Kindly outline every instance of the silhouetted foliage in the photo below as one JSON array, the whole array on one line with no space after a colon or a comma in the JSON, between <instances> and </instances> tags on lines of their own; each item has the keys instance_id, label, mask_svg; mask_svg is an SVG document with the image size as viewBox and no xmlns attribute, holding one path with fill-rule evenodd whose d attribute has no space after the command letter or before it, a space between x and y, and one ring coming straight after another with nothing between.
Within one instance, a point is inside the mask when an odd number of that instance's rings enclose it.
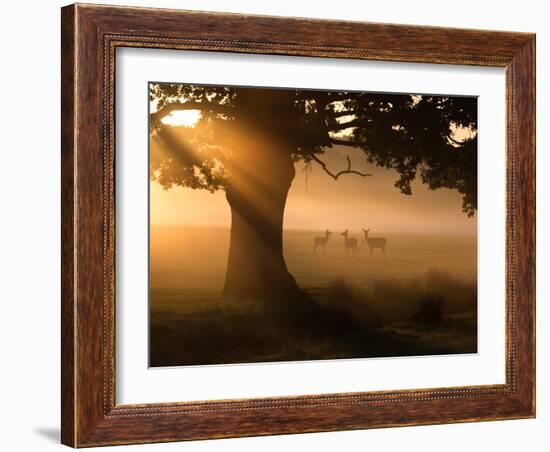
<instances>
[{"instance_id":1,"label":"silhouetted foliage","mask_svg":"<svg viewBox=\"0 0 550 452\"><path fill-rule=\"evenodd\" d=\"M322 155L335 146L348 146L363 151L367 161L378 166L394 170L400 175L394 184L403 194L411 194L411 182L417 177L432 190L443 188L454 189L463 195L463 211L471 217L477 208L477 102L475 98L426 95L387 94L360 92L299 90L295 89L249 88L171 84L150 84L150 100L156 105L150 116L151 135L156 146L151 155L151 176L166 188L176 185L213 191L226 188L236 170L235 163L241 159L242 149L247 140L265 143L296 161L303 161L306 165L318 164L334 178L353 171L350 165L336 176L323 167ZM174 127L163 123L162 119L176 110L200 110L202 116L195 127Z\"/></svg>"}]
</instances>

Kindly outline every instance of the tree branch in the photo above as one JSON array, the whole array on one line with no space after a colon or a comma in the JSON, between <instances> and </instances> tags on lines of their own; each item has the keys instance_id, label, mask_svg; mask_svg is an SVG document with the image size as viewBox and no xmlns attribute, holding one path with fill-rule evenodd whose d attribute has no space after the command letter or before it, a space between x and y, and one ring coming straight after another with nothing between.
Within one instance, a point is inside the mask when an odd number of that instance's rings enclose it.
<instances>
[{"instance_id":1,"label":"tree branch","mask_svg":"<svg viewBox=\"0 0 550 452\"><path fill-rule=\"evenodd\" d=\"M331 118L335 118L354 115L356 114L356 110L345 110L339 111L325 110L325 115Z\"/></svg>"},{"instance_id":2,"label":"tree branch","mask_svg":"<svg viewBox=\"0 0 550 452\"><path fill-rule=\"evenodd\" d=\"M462 146L464 143L464 141L462 142L456 140L451 136L447 134L446 137L449 141L451 144L455 144L459 146Z\"/></svg>"},{"instance_id":3,"label":"tree branch","mask_svg":"<svg viewBox=\"0 0 550 452\"><path fill-rule=\"evenodd\" d=\"M330 126L329 127L331 131L336 131L354 127L361 127L371 123L373 121L369 121L361 119L353 119L353 120L342 123L336 123Z\"/></svg>"},{"instance_id":4,"label":"tree branch","mask_svg":"<svg viewBox=\"0 0 550 452\"><path fill-rule=\"evenodd\" d=\"M334 173L329 170L325 162L324 162L315 155L314 154L310 157L318 163L325 172L335 180L337 180L341 175L346 174L353 174L358 175L362 177L373 176L368 173L363 173L351 169L351 161L348 154L346 157L348 165L346 170L339 171L338 173Z\"/></svg>"},{"instance_id":5,"label":"tree branch","mask_svg":"<svg viewBox=\"0 0 550 452\"><path fill-rule=\"evenodd\" d=\"M346 140L342 139L338 139L330 137L329 140L330 143L336 145L349 146L355 148L359 147L363 144L356 141Z\"/></svg>"}]
</instances>

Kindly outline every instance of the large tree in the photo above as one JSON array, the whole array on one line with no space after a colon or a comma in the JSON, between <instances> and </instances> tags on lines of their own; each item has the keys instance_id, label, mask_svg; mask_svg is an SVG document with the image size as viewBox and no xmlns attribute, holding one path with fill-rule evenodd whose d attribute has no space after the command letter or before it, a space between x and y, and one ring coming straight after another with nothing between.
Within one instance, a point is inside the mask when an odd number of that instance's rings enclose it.
<instances>
[{"instance_id":1,"label":"large tree","mask_svg":"<svg viewBox=\"0 0 550 452\"><path fill-rule=\"evenodd\" d=\"M476 211L477 186L477 103L475 98L426 95L412 95L359 92L208 86L172 84L150 84L151 178L166 188L179 186L212 191L223 190L230 207L232 219L228 263L223 294L232 297L252 297L289 296L299 291L295 281L287 269L283 254L282 228L286 198L295 174L295 163L300 161L309 166L317 165L335 181L343 176L364 177L369 175L353 169L350 160L345 168L331 170L323 161L323 154L336 146L345 146L361 150L369 163L396 171L398 175L395 185L403 194L411 194L411 182L417 177L431 189L446 188L457 190L463 196L463 211L470 216ZM170 125L166 118L175 111L200 110L200 120L192 127Z\"/></svg>"}]
</instances>

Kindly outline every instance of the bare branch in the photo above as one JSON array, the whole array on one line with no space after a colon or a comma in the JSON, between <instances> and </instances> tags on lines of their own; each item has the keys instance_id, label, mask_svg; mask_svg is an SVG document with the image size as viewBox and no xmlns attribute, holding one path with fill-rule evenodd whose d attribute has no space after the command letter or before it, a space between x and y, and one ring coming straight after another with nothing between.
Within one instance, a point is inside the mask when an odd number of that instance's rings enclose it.
<instances>
[{"instance_id":1,"label":"bare branch","mask_svg":"<svg viewBox=\"0 0 550 452\"><path fill-rule=\"evenodd\" d=\"M338 173L334 173L329 170L325 162L324 162L315 155L314 154L310 157L318 163L325 172L335 180L337 180L341 175L346 174L354 174L362 177L373 176L368 173L362 173L358 171L351 169L351 161L348 154L346 157L348 165L346 170L339 171Z\"/></svg>"}]
</instances>

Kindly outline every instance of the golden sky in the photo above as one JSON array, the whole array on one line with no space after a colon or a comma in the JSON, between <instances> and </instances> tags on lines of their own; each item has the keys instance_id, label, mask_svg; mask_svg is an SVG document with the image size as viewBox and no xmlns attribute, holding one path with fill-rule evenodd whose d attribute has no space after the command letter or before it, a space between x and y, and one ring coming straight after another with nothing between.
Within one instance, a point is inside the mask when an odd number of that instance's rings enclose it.
<instances>
[{"instance_id":1,"label":"golden sky","mask_svg":"<svg viewBox=\"0 0 550 452\"><path fill-rule=\"evenodd\" d=\"M352 159L353 169L369 172L373 176L364 178L351 174L343 175L335 182L314 163L307 184L302 162L296 163L296 175L288 197L284 223L285 229L298 229L320 231L327 229L337 231L347 229L358 230L362 227L371 228L373 232L416 233L435 233L469 235L476 234L476 219L467 217L461 210L462 199L458 192L446 189L432 191L418 181L413 182L413 196L404 195L393 185L398 176L395 172L367 164L360 150L337 147L328 150L322 157L333 172L345 169L347 154ZM230 210L222 190L212 194L206 191L177 187L165 190L156 182L151 182L151 195L150 216L151 224L174 224L202 226L230 227Z\"/></svg>"}]
</instances>

